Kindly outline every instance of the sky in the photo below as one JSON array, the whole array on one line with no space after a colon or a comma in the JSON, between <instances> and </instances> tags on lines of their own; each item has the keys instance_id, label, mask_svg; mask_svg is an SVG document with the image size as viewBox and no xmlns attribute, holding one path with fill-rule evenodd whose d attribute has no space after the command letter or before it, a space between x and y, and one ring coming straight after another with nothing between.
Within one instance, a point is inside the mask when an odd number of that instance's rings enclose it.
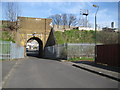
<instances>
[{"instance_id":1,"label":"sky","mask_svg":"<svg viewBox=\"0 0 120 90\"><path fill-rule=\"evenodd\" d=\"M21 12L20 11L21 15L19 16L28 17L43 18L47 18L52 15L65 13L72 14L76 15L78 19L79 17L80 19L81 14L80 16L80 10L84 10L85 9L89 11L88 18L89 24L90 22L93 28L94 26L94 21L95 15L97 8L93 7L92 5L94 4L99 6L99 9L97 15L97 22L98 26L102 27L101 28L106 26L110 28L111 22L115 22L115 27L118 27L118 2L17 2L19 3L19 7ZM4 12L4 3L2 9ZM2 20L4 18L3 16Z\"/></svg>"}]
</instances>

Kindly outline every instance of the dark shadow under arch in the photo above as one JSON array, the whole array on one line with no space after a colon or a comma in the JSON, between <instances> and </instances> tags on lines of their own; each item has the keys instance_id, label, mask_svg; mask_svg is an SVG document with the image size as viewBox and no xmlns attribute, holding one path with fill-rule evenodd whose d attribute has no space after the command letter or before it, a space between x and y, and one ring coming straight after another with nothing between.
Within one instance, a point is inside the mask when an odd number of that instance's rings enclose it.
<instances>
[{"instance_id":1,"label":"dark shadow under arch","mask_svg":"<svg viewBox=\"0 0 120 90\"><path fill-rule=\"evenodd\" d=\"M33 37L29 39L28 38L27 42L30 40L36 40L38 42L39 46L39 48L38 55L26 54L29 56L42 57L43 57L43 44L42 40L37 37Z\"/></svg>"}]
</instances>

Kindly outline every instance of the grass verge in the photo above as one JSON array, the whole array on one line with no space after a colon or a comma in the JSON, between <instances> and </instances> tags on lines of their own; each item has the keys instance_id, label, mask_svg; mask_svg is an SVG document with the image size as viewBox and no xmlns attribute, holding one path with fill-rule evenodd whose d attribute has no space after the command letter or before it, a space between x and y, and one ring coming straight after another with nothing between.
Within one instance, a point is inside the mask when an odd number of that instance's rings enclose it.
<instances>
[{"instance_id":1,"label":"grass verge","mask_svg":"<svg viewBox=\"0 0 120 90\"><path fill-rule=\"evenodd\" d=\"M71 58L67 61L94 61L94 58L90 57L79 57L75 58Z\"/></svg>"}]
</instances>

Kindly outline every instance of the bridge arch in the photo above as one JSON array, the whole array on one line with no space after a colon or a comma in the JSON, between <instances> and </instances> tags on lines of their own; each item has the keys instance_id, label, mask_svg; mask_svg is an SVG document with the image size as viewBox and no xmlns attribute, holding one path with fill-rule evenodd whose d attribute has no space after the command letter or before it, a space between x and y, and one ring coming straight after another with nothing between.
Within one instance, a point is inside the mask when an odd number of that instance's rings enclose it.
<instances>
[{"instance_id":1,"label":"bridge arch","mask_svg":"<svg viewBox=\"0 0 120 90\"><path fill-rule=\"evenodd\" d=\"M36 40L38 42L39 46L38 54L37 57L43 57L43 43L41 39L37 37L32 37L28 39L26 44L31 40Z\"/></svg>"}]
</instances>

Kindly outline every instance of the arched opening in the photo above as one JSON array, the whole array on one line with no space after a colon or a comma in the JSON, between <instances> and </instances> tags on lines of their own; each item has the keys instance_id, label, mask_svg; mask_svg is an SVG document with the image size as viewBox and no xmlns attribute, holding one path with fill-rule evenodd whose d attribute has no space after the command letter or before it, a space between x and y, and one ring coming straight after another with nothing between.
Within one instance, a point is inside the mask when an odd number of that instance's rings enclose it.
<instances>
[{"instance_id":1,"label":"arched opening","mask_svg":"<svg viewBox=\"0 0 120 90\"><path fill-rule=\"evenodd\" d=\"M41 57L43 56L43 44L41 40L37 37L33 37L28 40L27 41L26 48L26 52L27 56Z\"/></svg>"}]
</instances>

